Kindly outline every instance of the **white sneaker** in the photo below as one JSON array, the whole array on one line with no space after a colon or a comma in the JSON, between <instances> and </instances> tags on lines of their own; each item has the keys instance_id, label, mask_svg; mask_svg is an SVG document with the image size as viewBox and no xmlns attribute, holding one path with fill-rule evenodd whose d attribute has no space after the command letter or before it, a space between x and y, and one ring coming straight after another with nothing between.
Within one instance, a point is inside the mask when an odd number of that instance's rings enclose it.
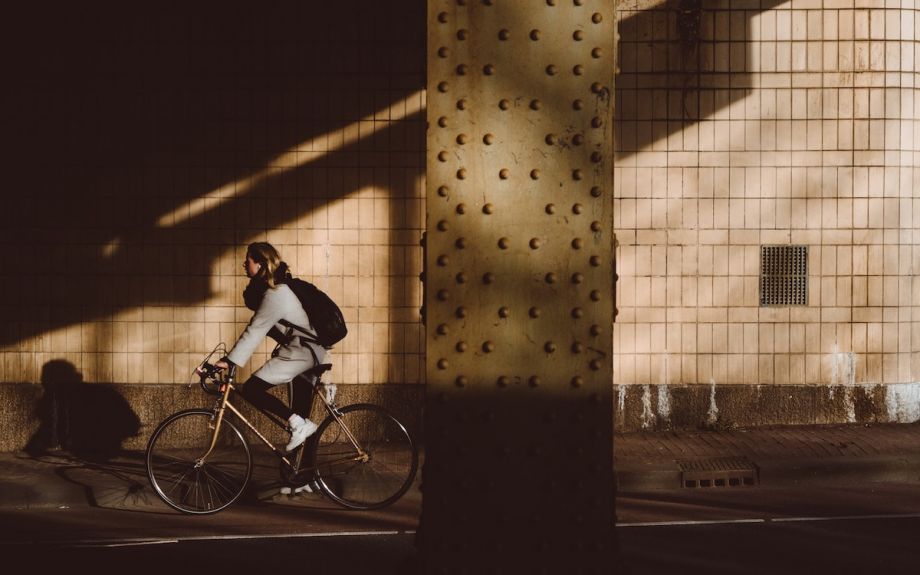
<instances>
[{"instance_id":1,"label":"white sneaker","mask_svg":"<svg viewBox=\"0 0 920 575\"><path fill-rule=\"evenodd\" d=\"M291 438L289 442L285 447L285 450L289 452L300 446L309 437L315 432L318 426L310 420L297 417L298 421L296 420L291 423Z\"/></svg>"}]
</instances>

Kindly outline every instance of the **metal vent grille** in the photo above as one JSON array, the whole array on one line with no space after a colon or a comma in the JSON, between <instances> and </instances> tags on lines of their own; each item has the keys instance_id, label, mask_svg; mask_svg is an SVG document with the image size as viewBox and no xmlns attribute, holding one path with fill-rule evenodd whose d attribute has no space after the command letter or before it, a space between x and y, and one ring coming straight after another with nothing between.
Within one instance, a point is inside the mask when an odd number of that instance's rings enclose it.
<instances>
[{"instance_id":1,"label":"metal vent grille","mask_svg":"<svg viewBox=\"0 0 920 575\"><path fill-rule=\"evenodd\" d=\"M808 246L794 245L761 246L760 302L760 306L784 306L807 305L808 279Z\"/></svg>"},{"instance_id":2,"label":"metal vent grille","mask_svg":"<svg viewBox=\"0 0 920 575\"><path fill-rule=\"evenodd\" d=\"M759 468L744 456L735 457L709 458L677 461L681 471L681 485L686 488L751 486L759 484Z\"/></svg>"}]
</instances>

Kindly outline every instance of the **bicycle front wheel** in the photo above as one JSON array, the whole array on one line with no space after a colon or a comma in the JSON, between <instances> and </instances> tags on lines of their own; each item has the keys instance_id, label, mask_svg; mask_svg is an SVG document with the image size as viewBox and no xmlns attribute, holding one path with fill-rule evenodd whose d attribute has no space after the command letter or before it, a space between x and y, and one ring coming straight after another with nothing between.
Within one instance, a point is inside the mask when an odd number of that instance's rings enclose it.
<instances>
[{"instance_id":1,"label":"bicycle front wheel","mask_svg":"<svg viewBox=\"0 0 920 575\"><path fill-rule=\"evenodd\" d=\"M190 514L206 514L215 513L227 507L240 497L249 482L252 465L250 449L240 430L225 418L221 423L220 431L213 449L209 453L216 421L213 411L204 409L193 409L172 414L158 426L149 440L146 452L146 464L150 483L161 499L176 510Z\"/></svg>"},{"instance_id":2,"label":"bicycle front wheel","mask_svg":"<svg viewBox=\"0 0 920 575\"><path fill-rule=\"evenodd\" d=\"M317 484L326 495L343 506L358 509L378 509L395 502L410 488L418 467L418 449L404 426L393 416L381 407L368 404L355 404L338 409L338 418L329 415L319 427L311 444L311 456L314 462Z\"/></svg>"}]
</instances>

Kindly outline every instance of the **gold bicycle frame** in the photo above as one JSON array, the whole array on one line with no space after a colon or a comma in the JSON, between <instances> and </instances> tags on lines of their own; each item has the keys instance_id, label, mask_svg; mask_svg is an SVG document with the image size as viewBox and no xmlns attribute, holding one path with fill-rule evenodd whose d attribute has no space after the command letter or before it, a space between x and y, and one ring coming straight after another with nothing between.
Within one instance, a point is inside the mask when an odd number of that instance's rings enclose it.
<instances>
[{"instance_id":1,"label":"gold bicycle frame","mask_svg":"<svg viewBox=\"0 0 920 575\"><path fill-rule=\"evenodd\" d=\"M210 445L207 451L196 460L196 467L200 467L206 460L216 445L218 436L226 409L230 409L240 420L249 429L279 458L296 473L305 470L317 469L317 465L301 468L299 467L306 442L296 451L297 456L294 462L290 461L281 450L275 447L229 400L230 391L235 390L231 376L227 381L221 383L222 395L219 406ZM328 402L323 394L318 392L318 386L322 383L318 378L313 387L313 397L319 396L327 412L334 418L358 453L354 456L321 462L323 466L349 461L367 462L369 458L366 452L349 429L343 422L336 409Z\"/></svg>"}]
</instances>

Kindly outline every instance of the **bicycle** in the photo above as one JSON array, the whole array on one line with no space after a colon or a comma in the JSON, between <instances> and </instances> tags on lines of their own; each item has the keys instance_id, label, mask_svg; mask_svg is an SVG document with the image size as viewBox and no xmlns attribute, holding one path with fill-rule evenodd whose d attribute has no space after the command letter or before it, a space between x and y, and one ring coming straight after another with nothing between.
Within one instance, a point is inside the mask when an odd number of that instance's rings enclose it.
<instances>
[{"instance_id":1,"label":"bicycle","mask_svg":"<svg viewBox=\"0 0 920 575\"><path fill-rule=\"evenodd\" d=\"M187 514L212 514L225 509L240 498L251 480L253 464L250 445L236 422L240 422L279 458L282 480L289 486L312 485L333 501L347 508L366 510L384 508L401 498L411 486L418 468L418 448L404 425L383 407L362 402L338 408L335 402L335 385L322 382L322 375L331 368L331 364L320 364L300 376L312 381L311 411L318 396L327 414L313 435L291 453L286 453L277 447L233 405L229 398L236 388L234 383L235 367L222 371L210 363L210 358L224 349L222 344L213 350L195 370L203 391L218 396L213 407L183 410L169 416L158 425L149 439L145 456L148 477L155 492L170 507ZM278 419L266 414L277 426L287 427ZM288 398L292 398L295 384L290 382Z\"/></svg>"}]
</instances>

